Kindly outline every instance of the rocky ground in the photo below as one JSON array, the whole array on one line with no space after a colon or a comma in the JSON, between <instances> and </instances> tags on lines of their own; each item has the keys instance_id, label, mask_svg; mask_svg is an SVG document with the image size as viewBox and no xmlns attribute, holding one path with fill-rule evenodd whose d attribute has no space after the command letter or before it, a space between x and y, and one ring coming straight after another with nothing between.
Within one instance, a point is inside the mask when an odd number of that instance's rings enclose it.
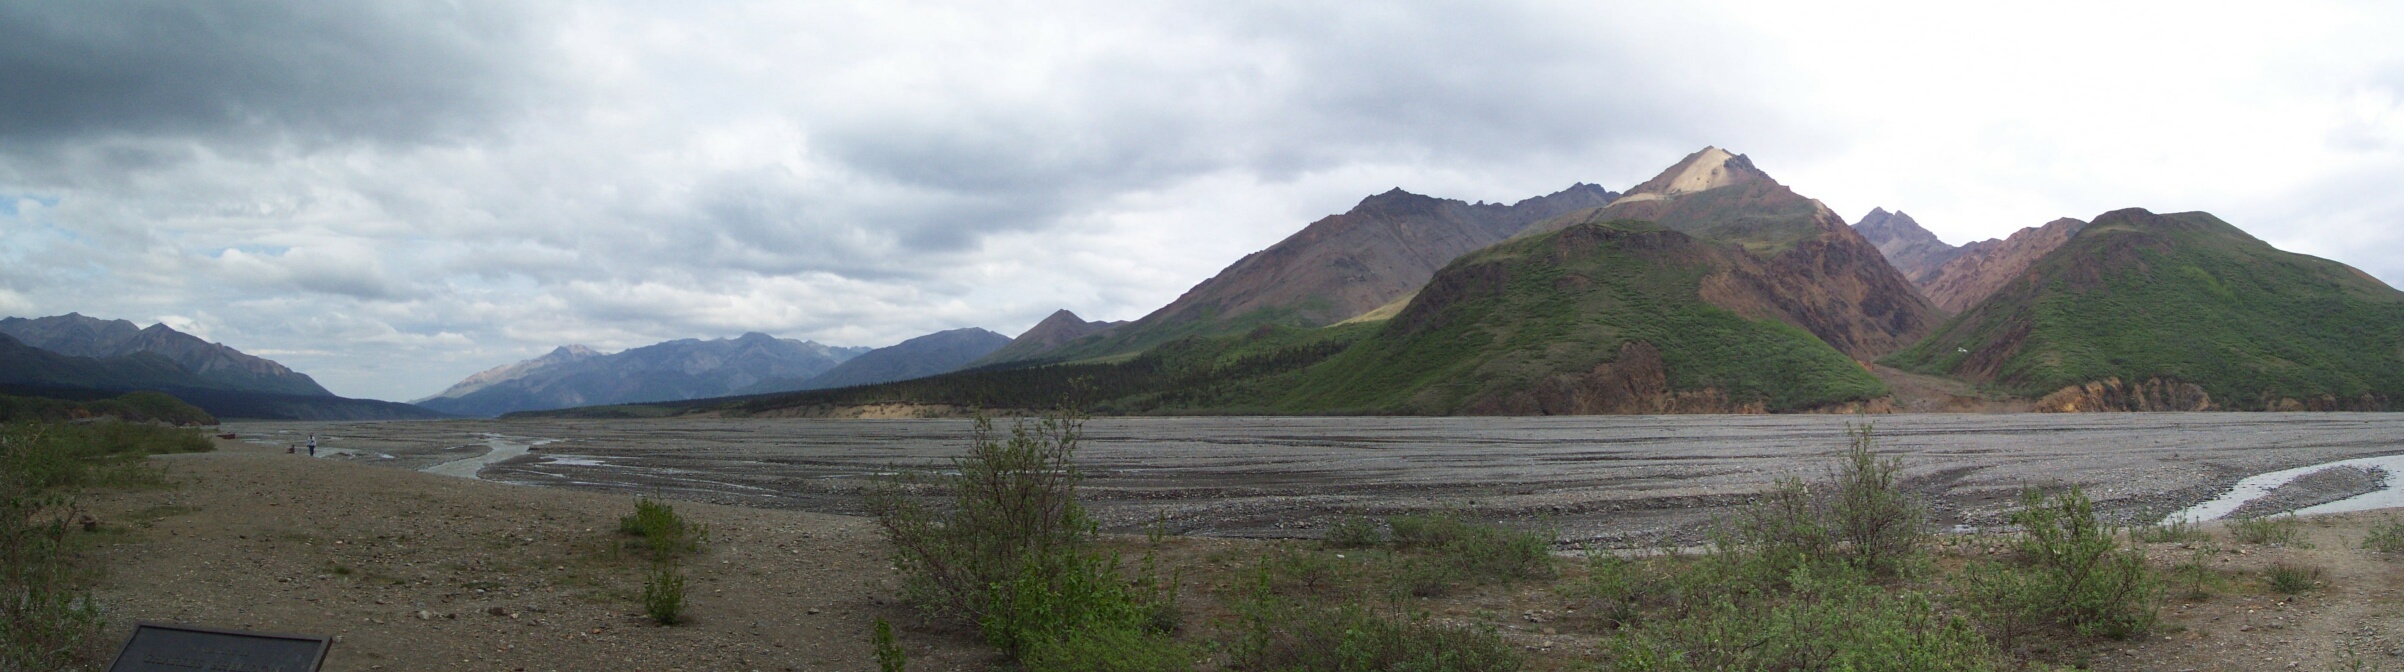
<instances>
[{"instance_id":1,"label":"rocky ground","mask_svg":"<svg viewBox=\"0 0 2404 672\"><path fill-rule=\"evenodd\" d=\"M105 638L120 642L134 621L158 621L336 637L329 670L873 670L867 637L874 617L899 624L914 670L989 669L999 661L973 635L927 622L896 603L896 578L869 521L837 515L680 501L677 511L710 526L710 548L689 562L691 623L675 627L653 626L635 612L644 564L612 531L632 496L600 486L533 487L422 473L412 469L485 454L493 447L477 434L452 432L461 438L430 442L424 454L386 459L363 438L327 441L327 451L358 450L362 462L288 455L280 442L221 441L217 453L161 457L178 488L92 494L84 502L102 524L77 538L90 566L104 568L96 593L112 624ZM2376 512L2310 519L2304 529L2309 547L2240 545L2218 530L2214 540L2151 546L2160 566L2198 559L2209 568L2205 597L2168 602L2165 628L2153 636L2066 653L2099 670L2404 669L2404 561L2357 549L2370 526L2391 516ZM1573 669L1602 639L1576 624L1573 600L1540 586L1474 592L1421 606L1446 619L1488 619L1535 657L1537 670ZM1191 595L1208 600L1213 575L1232 572L1272 541L1187 537L1172 540L1172 559L1225 566L1191 572ZM2276 560L2319 567L2321 587L2293 597L2270 592L2261 571ZM2206 497L2129 484L2176 506ZM559 448L601 453L585 438L535 448L528 460ZM1187 492L1178 499L1210 511L1209 493ZM728 490L660 490L726 500ZM2293 459L2263 457L2245 468L2267 468ZM1940 470L1919 472L1922 485L1943 483ZM1954 536L1956 545L1982 544L1977 536ZM1253 515L1272 516L1292 508L1267 507Z\"/></svg>"},{"instance_id":2,"label":"rocky ground","mask_svg":"<svg viewBox=\"0 0 2404 672\"><path fill-rule=\"evenodd\" d=\"M111 624L106 640L121 641L136 621L166 622L335 637L327 670L873 670L868 637L876 616L899 623L915 670L984 669L991 655L979 642L956 633L915 627L919 620L895 603L894 576L867 520L815 514L678 502L677 511L710 526L710 548L688 564L691 622L674 627L655 626L638 615L643 559L621 549L616 518L632 509L627 496L508 485L287 455L279 448L221 440L218 453L163 457L178 488L103 494L85 499L103 527L84 538L91 566L106 568L97 595Z\"/></svg>"}]
</instances>

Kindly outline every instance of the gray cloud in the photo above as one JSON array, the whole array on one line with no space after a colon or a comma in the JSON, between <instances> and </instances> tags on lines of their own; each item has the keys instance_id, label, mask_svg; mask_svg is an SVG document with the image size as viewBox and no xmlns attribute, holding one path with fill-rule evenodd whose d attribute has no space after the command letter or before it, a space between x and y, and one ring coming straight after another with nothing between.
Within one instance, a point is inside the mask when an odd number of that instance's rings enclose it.
<instances>
[{"instance_id":1,"label":"gray cloud","mask_svg":"<svg viewBox=\"0 0 2404 672\"><path fill-rule=\"evenodd\" d=\"M260 135L311 141L327 138L369 138L394 142L473 135L486 115L505 110L536 88L523 7L501 3L401 2L273 2L253 0L202 3L132 0L12 3L0 7L0 91L0 141L18 147L68 143L91 136ZM160 157L123 156L139 166Z\"/></svg>"}]
</instances>

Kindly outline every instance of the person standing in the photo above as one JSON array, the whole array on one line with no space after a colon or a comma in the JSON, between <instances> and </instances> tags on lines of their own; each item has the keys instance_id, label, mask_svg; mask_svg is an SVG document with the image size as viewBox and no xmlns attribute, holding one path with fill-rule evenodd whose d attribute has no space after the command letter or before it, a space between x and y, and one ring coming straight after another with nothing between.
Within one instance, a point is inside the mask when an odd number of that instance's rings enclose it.
<instances>
[{"instance_id":1,"label":"person standing","mask_svg":"<svg viewBox=\"0 0 2404 672\"><path fill-rule=\"evenodd\" d=\"M315 457L317 454L318 440L313 434L308 437L307 445L310 456Z\"/></svg>"}]
</instances>

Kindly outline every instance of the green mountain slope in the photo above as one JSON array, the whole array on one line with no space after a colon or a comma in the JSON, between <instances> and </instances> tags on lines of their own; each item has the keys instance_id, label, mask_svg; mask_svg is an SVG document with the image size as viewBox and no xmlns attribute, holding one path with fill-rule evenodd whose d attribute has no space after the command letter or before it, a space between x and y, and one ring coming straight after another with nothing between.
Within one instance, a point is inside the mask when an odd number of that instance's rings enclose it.
<instances>
[{"instance_id":1,"label":"green mountain slope","mask_svg":"<svg viewBox=\"0 0 2404 672\"><path fill-rule=\"evenodd\" d=\"M2199 212L2164 215L2131 208L2106 213L1994 294L1951 320L1926 340L1885 360L1901 369L1957 376L2028 397L2061 392L2068 407L2096 407L2108 410L2168 410L2200 406L2199 391L2218 409L2390 410L2404 397L2404 294L2344 264L2276 249L2211 215Z\"/></svg>"},{"instance_id":2,"label":"green mountain slope","mask_svg":"<svg viewBox=\"0 0 2404 672\"><path fill-rule=\"evenodd\" d=\"M1704 287L1745 286L1739 278L1765 272L1759 261L1737 250L1644 222L1576 223L1552 233L1510 241L1463 257L1439 272L1415 300L1377 333L1304 373L1275 406L1292 411L1514 414L1786 411L1865 401L1885 395L1885 387L1848 357L1803 329L1767 317L1750 317L1706 299Z\"/></svg>"}]
</instances>

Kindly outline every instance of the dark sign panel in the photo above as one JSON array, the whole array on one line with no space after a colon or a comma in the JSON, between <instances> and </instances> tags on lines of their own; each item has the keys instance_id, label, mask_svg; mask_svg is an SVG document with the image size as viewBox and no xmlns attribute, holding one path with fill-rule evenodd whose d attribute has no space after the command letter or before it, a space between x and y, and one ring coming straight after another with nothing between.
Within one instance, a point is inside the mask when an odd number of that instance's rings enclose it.
<instances>
[{"instance_id":1,"label":"dark sign panel","mask_svg":"<svg viewBox=\"0 0 2404 672\"><path fill-rule=\"evenodd\" d=\"M138 625L110 668L110 672L318 672L329 648L328 639L316 637L254 633L184 626L143 623Z\"/></svg>"}]
</instances>

